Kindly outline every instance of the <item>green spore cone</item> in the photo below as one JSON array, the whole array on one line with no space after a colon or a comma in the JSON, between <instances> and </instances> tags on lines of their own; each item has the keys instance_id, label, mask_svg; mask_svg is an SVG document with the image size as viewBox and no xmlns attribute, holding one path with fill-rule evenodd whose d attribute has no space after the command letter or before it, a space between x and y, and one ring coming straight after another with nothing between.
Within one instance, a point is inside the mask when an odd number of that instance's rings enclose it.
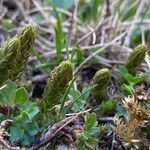
<instances>
[{"instance_id":1,"label":"green spore cone","mask_svg":"<svg viewBox=\"0 0 150 150\"><path fill-rule=\"evenodd\" d=\"M128 58L125 64L125 66L130 74L134 75L135 76L137 72L137 70L140 65L144 60L146 54L147 48L145 45L140 45L136 47L135 47L133 51Z\"/></svg>"},{"instance_id":2,"label":"green spore cone","mask_svg":"<svg viewBox=\"0 0 150 150\"><path fill-rule=\"evenodd\" d=\"M28 59L31 53L31 51L33 47L35 39L35 31L33 26L29 24L26 25L20 29L20 30L16 36L18 39L19 37L21 47L20 50L21 55L18 59L17 61L16 68L13 72L14 76L14 79L12 80L18 79L22 73L26 64L27 64Z\"/></svg>"},{"instance_id":3,"label":"green spore cone","mask_svg":"<svg viewBox=\"0 0 150 150\"><path fill-rule=\"evenodd\" d=\"M101 104L103 100L107 100L108 98L107 92L107 88L111 78L111 73L108 69L104 68L105 69L102 69L96 72L95 76L93 78L91 85L95 87L92 89L92 93L94 94L94 97L98 104Z\"/></svg>"},{"instance_id":4,"label":"green spore cone","mask_svg":"<svg viewBox=\"0 0 150 150\"><path fill-rule=\"evenodd\" d=\"M68 61L64 61L60 63L58 67L57 67L51 72L50 77L47 82L46 88L45 89L43 98L42 103L44 103L45 107L49 109L50 109L55 105L60 103L61 101L61 99L64 94L69 83L73 76L73 71L72 64Z\"/></svg>"},{"instance_id":5,"label":"green spore cone","mask_svg":"<svg viewBox=\"0 0 150 150\"><path fill-rule=\"evenodd\" d=\"M10 79L14 78L13 77L13 73L12 75L13 70L17 69L15 67L17 63L17 61L20 56L20 42L19 38L16 37L6 41L2 46L0 50L0 84L2 84L5 80Z\"/></svg>"}]
</instances>

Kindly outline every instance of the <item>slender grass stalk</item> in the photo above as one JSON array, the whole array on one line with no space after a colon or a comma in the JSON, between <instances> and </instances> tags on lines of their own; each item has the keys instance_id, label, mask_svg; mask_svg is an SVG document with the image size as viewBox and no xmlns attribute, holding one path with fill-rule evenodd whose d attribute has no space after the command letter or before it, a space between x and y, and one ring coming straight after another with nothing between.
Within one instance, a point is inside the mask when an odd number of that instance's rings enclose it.
<instances>
[{"instance_id":1,"label":"slender grass stalk","mask_svg":"<svg viewBox=\"0 0 150 150\"><path fill-rule=\"evenodd\" d=\"M97 85L95 85L93 86L83 93L72 102L65 110L62 114L63 118L64 117L66 113L70 110L75 103L79 101L77 100L81 100L79 99L83 97L81 96L83 96L90 91L94 89Z\"/></svg>"},{"instance_id":2,"label":"slender grass stalk","mask_svg":"<svg viewBox=\"0 0 150 150\"><path fill-rule=\"evenodd\" d=\"M58 63L60 63L62 59L62 50L64 47L64 42L65 40L62 26L62 22L61 17L57 11L56 7L55 6L52 1L53 0L51 0L49 1L54 11L57 21L56 26L54 26L55 31L55 35L56 49L57 53Z\"/></svg>"},{"instance_id":3,"label":"slender grass stalk","mask_svg":"<svg viewBox=\"0 0 150 150\"><path fill-rule=\"evenodd\" d=\"M76 80L77 76L76 76L71 80L70 84L67 89L62 99L62 101L61 106L59 111L59 115L61 115L61 114L64 110L64 105L70 90L73 85L74 81Z\"/></svg>"}]
</instances>

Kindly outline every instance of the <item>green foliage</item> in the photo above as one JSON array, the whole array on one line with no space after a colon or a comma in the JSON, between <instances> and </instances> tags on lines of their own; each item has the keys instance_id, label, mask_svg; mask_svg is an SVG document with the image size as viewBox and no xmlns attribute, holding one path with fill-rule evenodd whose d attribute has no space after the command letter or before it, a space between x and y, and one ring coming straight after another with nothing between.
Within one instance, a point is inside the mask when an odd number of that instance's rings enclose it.
<instances>
[{"instance_id":1,"label":"green foliage","mask_svg":"<svg viewBox=\"0 0 150 150\"><path fill-rule=\"evenodd\" d=\"M14 102L20 104L22 104L26 102L26 101L29 97L28 98L28 93L25 89L24 87L21 87L16 90L15 98Z\"/></svg>"},{"instance_id":2,"label":"green foliage","mask_svg":"<svg viewBox=\"0 0 150 150\"><path fill-rule=\"evenodd\" d=\"M85 1L80 1L79 4L79 8L82 7L82 8L79 15L82 21L83 20L85 22L97 21L98 18L100 13L101 13L101 8L103 7L104 1L102 0L90 0L89 2Z\"/></svg>"},{"instance_id":3,"label":"green foliage","mask_svg":"<svg viewBox=\"0 0 150 150\"><path fill-rule=\"evenodd\" d=\"M20 76L23 71L26 64L31 53L31 51L33 47L35 39L35 34L34 27L32 25L28 24L27 24L23 27L22 27L16 36L17 37L19 38L20 42L20 54L21 54L16 61L17 61L15 68L13 71L14 78L11 80L14 80Z\"/></svg>"},{"instance_id":4,"label":"green foliage","mask_svg":"<svg viewBox=\"0 0 150 150\"><path fill-rule=\"evenodd\" d=\"M137 8L136 4L133 8L132 6L129 10L128 8L128 11L125 6L124 9L126 9L127 11L123 11L123 15L121 17L122 21L129 20L130 19L131 20L134 16L136 12ZM132 4L127 4L130 5ZM132 2L131 1L131 3L132 3ZM128 7L128 6L127 5L127 7Z\"/></svg>"},{"instance_id":5,"label":"green foliage","mask_svg":"<svg viewBox=\"0 0 150 150\"><path fill-rule=\"evenodd\" d=\"M8 80L4 82L2 87L0 91L1 95L1 97L4 97L1 99L4 99L4 101L1 101L1 104L2 106L8 104L9 106L13 106L17 103L15 103L15 99L17 99L16 91L17 89L16 85L12 82L12 81Z\"/></svg>"},{"instance_id":6,"label":"green foliage","mask_svg":"<svg viewBox=\"0 0 150 150\"><path fill-rule=\"evenodd\" d=\"M150 78L150 74L146 74L134 76L128 73L128 70L123 66L119 66L118 71L122 79L122 82L124 82L121 87L121 91L126 95L134 95L135 91L134 90L134 86L139 83L148 78Z\"/></svg>"},{"instance_id":7,"label":"green foliage","mask_svg":"<svg viewBox=\"0 0 150 150\"><path fill-rule=\"evenodd\" d=\"M104 135L104 134L108 132L109 129L110 131L110 124L104 124L100 126L100 130L99 135L100 137ZM99 142L100 142L100 141L99 140Z\"/></svg>"},{"instance_id":8,"label":"green foliage","mask_svg":"<svg viewBox=\"0 0 150 150\"><path fill-rule=\"evenodd\" d=\"M140 45L136 47L136 49L135 47L133 51L128 58L126 64L125 62L125 66L128 71L131 75L136 75L137 71L138 68L143 61L145 57L147 49L147 47L143 45Z\"/></svg>"},{"instance_id":9,"label":"green foliage","mask_svg":"<svg viewBox=\"0 0 150 150\"><path fill-rule=\"evenodd\" d=\"M133 87L130 85L123 84L121 87L122 94L123 93L126 95L134 95L135 92Z\"/></svg>"},{"instance_id":10,"label":"green foliage","mask_svg":"<svg viewBox=\"0 0 150 150\"><path fill-rule=\"evenodd\" d=\"M124 77L128 82L131 86L135 86L134 85L139 83L144 80L148 78L150 78L150 74L148 74L144 73L146 74L135 76L135 77L130 74L126 74Z\"/></svg>"},{"instance_id":11,"label":"green foliage","mask_svg":"<svg viewBox=\"0 0 150 150\"><path fill-rule=\"evenodd\" d=\"M71 103L65 110L63 115L67 113L70 109L71 111L71 108L79 102L83 97L85 95L89 94L89 92L94 88L92 87L90 88L85 88L83 93L79 95L76 99L74 99ZM85 100L86 100L86 99L85 98ZM81 101L81 103L82 103L82 102Z\"/></svg>"},{"instance_id":12,"label":"green foliage","mask_svg":"<svg viewBox=\"0 0 150 150\"><path fill-rule=\"evenodd\" d=\"M96 117L96 114L94 113L90 113L92 114L86 114L85 118L84 116L85 122L85 124L84 124L82 133L78 136L78 144L77 142L78 149L95 149L96 145L96 144L98 141L96 139L96 135L97 135L99 131L99 127L96 125L98 125Z\"/></svg>"},{"instance_id":13,"label":"green foliage","mask_svg":"<svg viewBox=\"0 0 150 150\"><path fill-rule=\"evenodd\" d=\"M92 89L92 93L93 93L98 104L101 104L103 100L107 100L108 98L107 91L107 87L110 81L111 77L111 72L107 69L103 68L105 69L102 69L96 72L95 76L93 78L91 85L94 86L96 86Z\"/></svg>"},{"instance_id":14,"label":"green foliage","mask_svg":"<svg viewBox=\"0 0 150 150\"><path fill-rule=\"evenodd\" d=\"M17 37L11 38L12 39L6 41L2 46L0 50L0 86L5 80L10 79L14 81L17 79L18 79L22 72L26 63L31 52L32 47L34 43L35 38L34 34L34 30L32 26L33 25L25 25L19 32L16 36Z\"/></svg>"},{"instance_id":15,"label":"green foliage","mask_svg":"<svg viewBox=\"0 0 150 150\"><path fill-rule=\"evenodd\" d=\"M78 91L80 90L75 90L72 88L69 94L69 98L73 101L79 97L80 97L80 99L74 103L72 107L71 106L71 110L74 112L78 112L81 111L84 107L87 101L87 99L89 95L90 91L88 92L85 91L89 90L89 87L84 87L82 90L82 92ZM83 95L81 98L80 95Z\"/></svg>"},{"instance_id":16,"label":"green foliage","mask_svg":"<svg viewBox=\"0 0 150 150\"><path fill-rule=\"evenodd\" d=\"M120 65L118 69L118 71L121 77L123 77L127 74L129 74L128 71L125 66L121 65Z\"/></svg>"},{"instance_id":17,"label":"green foliage","mask_svg":"<svg viewBox=\"0 0 150 150\"><path fill-rule=\"evenodd\" d=\"M41 126L46 126L51 123L53 123L60 120L60 118L63 118L64 114L64 106L66 99L71 87L73 84L75 77L73 80L72 78L73 76L73 71L72 64L68 61L64 61L60 63L58 67L57 67L51 72L50 77L47 82L46 88L45 88L43 96L43 99L40 101L39 106L41 109L41 113L39 117L43 117L43 121ZM54 106L58 104L62 105L59 108ZM70 81L71 81L70 86L69 83ZM72 81L70 80L72 79ZM69 84L69 87L68 86ZM47 119L48 118L50 119Z\"/></svg>"},{"instance_id":18,"label":"green foliage","mask_svg":"<svg viewBox=\"0 0 150 150\"><path fill-rule=\"evenodd\" d=\"M83 51L79 48L76 48L76 47L72 49L71 58L71 62L76 64L80 64L84 59ZM76 59L74 59L74 56L76 52Z\"/></svg>"},{"instance_id":19,"label":"green foliage","mask_svg":"<svg viewBox=\"0 0 150 150\"><path fill-rule=\"evenodd\" d=\"M116 110L116 114L118 117L122 117L127 120L129 120L129 118L128 113L127 113L125 108L121 105L117 105Z\"/></svg>"},{"instance_id":20,"label":"green foliage","mask_svg":"<svg viewBox=\"0 0 150 150\"><path fill-rule=\"evenodd\" d=\"M7 29L9 30L13 28L13 23L11 19L3 19L2 22L3 26Z\"/></svg>"},{"instance_id":21,"label":"green foliage","mask_svg":"<svg viewBox=\"0 0 150 150\"><path fill-rule=\"evenodd\" d=\"M146 73L142 75L133 76L130 74L129 74L127 69L123 66L119 66L118 71L120 74L120 76L124 78L124 80L125 78L129 85L130 84L131 86L135 86L133 85L137 84L150 77L150 74L146 74Z\"/></svg>"},{"instance_id":22,"label":"green foliage","mask_svg":"<svg viewBox=\"0 0 150 150\"><path fill-rule=\"evenodd\" d=\"M117 17L122 21L129 20L133 19L133 18L135 14L137 9L137 5L132 6L133 2L132 0L130 1L131 0L125 1L119 0L117 4L116 2L116 6L114 10L114 14L119 16ZM129 9L126 9L127 8Z\"/></svg>"},{"instance_id":23,"label":"green foliage","mask_svg":"<svg viewBox=\"0 0 150 150\"><path fill-rule=\"evenodd\" d=\"M55 6L52 1L50 1L51 5L53 8L55 15L55 16L57 20L56 26L54 26L55 32L55 41L56 49L57 53L58 63L60 63L62 58L62 50L65 46L65 40L62 26L62 22L61 17L57 11Z\"/></svg>"},{"instance_id":24,"label":"green foliage","mask_svg":"<svg viewBox=\"0 0 150 150\"><path fill-rule=\"evenodd\" d=\"M61 103L61 98L64 94L69 83L73 76L73 71L72 64L68 61L64 61L60 63L58 67L57 67L52 71L49 79L47 83L47 85L45 89L42 102L42 106L45 110L50 109L55 105Z\"/></svg>"},{"instance_id":25,"label":"green foliage","mask_svg":"<svg viewBox=\"0 0 150 150\"><path fill-rule=\"evenodd\" d=\"M36 137L37 134L51 124L64 119L67 112L71 111L76 113L82 111L84 107L87 103L90 92L92 92L97 103L100 104L100 115L108 115L115 113L119 116L129 119L127 112L121 105L117 105L115 100L109 99L107 92L107 88L111 79L111 72L106 68L97 71L91 83L91 87L85 87L80 91L73 86L75 79L76 81L77 76L73 77L73 69L72 64L79 64L83 62L84 58L84 52L79 48L73 48L70 58L69 50L66 47L67 60L59 64L51 73L44 91L43 99L39 100L39 103L35 103L29 100L29 95L27 91L24 87L17 87L13 81L16 81L20 76L32 51L36 57L41 63L38 67L48 67L49 72L49 65L59 63L62 59L62 50L67 44L65 41L65 35L63 31L62 21L62 17L57 11L53 2L49 0L53 9L54 14L57 20L56 25L53 24L55 32L55 44L58 60L53 60L47 63L40 58L40 54L33 48L35 37L35 32L32 25L26 25L20 30L16 36L6 41L3 45L0 50L0 106L1 112L0 117L0 121L7 119L13 120L13 123L7 126L7 130L10 134L9 142L19 144L22 146L30 146ZM122 93L126 95L135 95L134 86L144 80L150 77L150 74L136 75L138 68L144 59L146 54L147 49L146 46L139 45L132 52L124 66L120 66L118 70L121 77L121 84L120 88ZM84 118L84 124L81 133L78 134L77 139L77 145L79 149L95 149L98 142L97 137L102 138L102 135L108 133L108 125L101 125L99 129L97 120L96 113L86 114L87 115L81 114ZM79 2L78 6L82 5L83 9L78 15L83 20L91 21L96 21L101 12L101 8L105 1L101 0L90 0L87 6L85 1ZM126 12L119 10L119 17L122 20L133 18L138 6L135 5ZM3 24L7 29L11 29L13 25L10 20L3 20ZM129 2L123 2L124 6L129 6ZM67 98L70 98L69 104L65 105ZM39 15L38 18L40 17L40 21L44 21L44 18ZM76 23L80 23L80 19L77 18ZM66 3L69 5L73 1ZM117 15L115 19L116 21L118 16ZM93 53L93 50L88 54ZM127 14L131 12L131 15Z\"/></svg>"},{"instance_id":26,"label":"green foliage","mask_svg":"<svg viewBox=\"0 0 150 150\"><path fill-rule=\"evenodd\" d=\"M73 88L74 81L76 80L77 76L74 76L70 82L70 83L65 92L61 100L61 105L59 111L59 115L63 118L65 114L64 112L65 108L64 110L65 106L65 103L69 94L69 91L70 93L72 86Z\"/></svg>"},{"instance_id":27,"label":"green foliage","mask_svg":"<svg viewBox=\"0 0 150 150\"><path fill-rule=\"evenodd\" d=\"M3 115L4 115L9 119L13 120L13 122L12 124L8 126L7 130L8 130L10 134L10 138L11 142L18 142L22 144L23 145L30 145L33 141L35 136L39 131L38 125L35 121L34 119L37 114L39 111L39 109L35 103L29 101L29 95L25 88L21 87L17 89L15 83L9 80L8 80L4 82L2 87L0 89L0 107L2 111Z\"/></svg>"},{"instance_id":28,"label":"green foliage","mask_svg":"<svg viewBox=\"0 0 150 150\"><path fill-rule=\"evenodd\" d=\"M150 33L150 31L148 27L143 29L145 30L143 31L141 31L141 28L135 30L132 35L131 38L131 43L132 45L136 45L142 43L142 35L143 33L141 32L144 32L144 37L145 41L148 41Z\"/></svg>"},{"instance_id":29,"label":"green foliage","mask_svg":"<svg viewBox=\"0 0 150 150\"><path fill-rule=\"evenodd\" d=\"M115 100L109 99L111 100L105 101L107 102L102 102L101 106L100 106L102 114L106 114L104 115L109 114L110 114L114 112L115 112L116 103Z\"/></svg>"},{"instance_id":30,"label":"green foliage","mask_svg":"<svg viewBox=\"0 0 150 150\"><path fill-rule=\"evenodd\" d=\"M13 38L5 42L2 46L0 50L0 86L5 80L14 78L13 74L12 73L15 69L15 68L17 62L16 61L17 59L20 55L20 42L19 38L15 37L17 38Z\"/></svg>"}]
</instances>

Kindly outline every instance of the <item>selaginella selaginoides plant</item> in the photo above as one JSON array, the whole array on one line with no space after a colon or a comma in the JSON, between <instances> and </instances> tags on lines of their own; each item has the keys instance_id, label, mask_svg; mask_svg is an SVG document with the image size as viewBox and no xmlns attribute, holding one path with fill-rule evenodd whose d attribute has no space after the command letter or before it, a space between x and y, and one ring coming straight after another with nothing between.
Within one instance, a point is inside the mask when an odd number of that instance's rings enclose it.
<instances>
[{"instance_id":1,"label":"selaginella selaginoides plant","mask_svg":"<svg viewBox=\"0 0 150 150\"><path fill-rule=\"evenodd\" d=\"M125 66L129 73L133 75L136 75L137 71L138 68L143 61L145 57L147 49L148 48L144 45L140 45L136 47L135 47L133 51L128 58L125 64Z\"/></svg>"},{"instance_id":2,"label":"selaginella selaginoides plant","mask_svg":"<svg viewBox=\"0 0 150 150\"><path fill-rule=\"evenodd\" d=\"M12 72L14 68L15 70L16 62L17 64L16 60L20 57L20 42L19 38L15 37L16 38L13 38L5 42L2 46L0 50L0 84L2 84L5 80L10 79L14 78L13 77Z\"/></svg>"},{"instance_id":3,"label":"selaginella selaginoides plant","mask_svg":"<svg viewBox=\"0 0 150 150\"><path fill-rule=\"evenodd\" d=\"M24 68L29 56L30 56L31 50L33 46L35 38L35 35L33 26L29 24L28 24L21 28L18 34L14 37L6 41L2 46L0 50L0 84L2 84L5 80L10 79L14 81L19 78L19 77L23 71Z\"/></svg>"},{"instance_id":4,"label":"selaginella selaginoides plant","mask_svg":"<svg viewBox=\"0 0 150 150\"><path fill-rule=\"evenodd\" d=\"M41 106L44 111L47 112L47 109L51 109L54 105L58 104L62 101L60 101L65 92L68 85L73 76L73 69L72 64L68 61L64 61L60 63L58 67L57 67L51 72L50 77L47 82L47 84L44 93Z\"/></svg>"},{"instance_id":5,"label":"selaginella selaginoides plant","mask_svg":"<svg viewBox=\"0 0 150 150\"><path fill-rule=\"evenodd\" d=\"M21 55L18 59L16 65L16 67L13 72L14 76L13 80L16 80L18 77L19 79L19 77L23 71L26 64L31 53L31 51L33 47L35 39L35 30L33 26L29 24L26 25L22 28L21 28L19 32L19 33L15 36L19 38L21 47L20 50Z\"/></svg>"},{"instance_id":6,"label":"selaginella selaginoides plant","mask_svg":"<svg viewBox=\"0 0 150 150\"><path fill-rule=\"evenodd\" d=\"M107 88L111 78L111 73L108 69L104 68L105 69L102 69L96 72L95 76L94 76L92 81L91 86L95 86L92 90L93 95L94 93L94 97L99 105L100 104L101 104L103 100L107 100L108 98L107 92Z\"/></svg>"}]
</instances>

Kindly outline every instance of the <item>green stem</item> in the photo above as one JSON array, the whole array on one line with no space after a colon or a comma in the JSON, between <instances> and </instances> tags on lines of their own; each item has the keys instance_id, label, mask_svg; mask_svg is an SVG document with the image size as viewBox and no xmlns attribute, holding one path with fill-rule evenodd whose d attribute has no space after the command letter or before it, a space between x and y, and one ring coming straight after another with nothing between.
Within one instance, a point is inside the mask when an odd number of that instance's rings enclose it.
<instances>
[{"instance_id":1,"label":"green stem","mask_svg":"<svg viewBox=\"0 0 150 150\"><path fill-rule=\"evenodd\" d=\"M90 91L95 88L96 85L93 86L82 94L73 101L70 105L70 107L69 105L63 113L62 112L62 117L66 116L65 115L72 107L80 98Z\"/></svg>"},{"instance_id":2,"label":"green stem","mask_svg":"<svg viewBox=\"0 0 150 150\"><path fill-rule=\"evenodd\" d=\"M77 76L75 76L71 81L71 82L64 95L62 99L61 108L60 106L59 115L60 115L64 109L64 105L67 97L70 90L73 85L74 81L76 80Z\"/></svg>"}]
</instances>

